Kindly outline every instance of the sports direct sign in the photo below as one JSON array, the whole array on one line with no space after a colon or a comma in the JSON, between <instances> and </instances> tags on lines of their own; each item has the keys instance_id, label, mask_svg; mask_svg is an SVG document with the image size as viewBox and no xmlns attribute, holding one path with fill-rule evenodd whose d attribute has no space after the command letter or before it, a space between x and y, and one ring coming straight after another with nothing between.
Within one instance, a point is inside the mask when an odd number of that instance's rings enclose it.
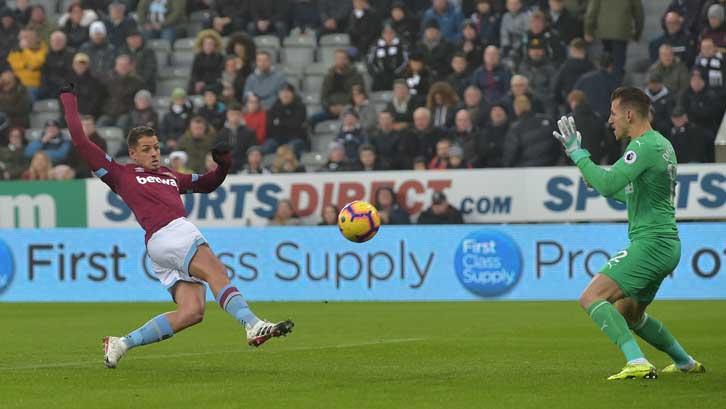
<instances>
[{"instance_id":1,"label":"sports direct sign","mask_svg":"<svg viewBox=\"0 0 726 409\"><path fill-rule=\"evenodd\" d=\"M577 169L573 167L495 169L427 172L322 173L254 176L230 176L220 188L210 195L184 195L184 201L190 218L201 227L264 226L273 214L278 200L288 198L292 200L299 216L308 224L318 223L324 204L332 203L339 207L353 200L363 200L374 202L375 191L382 186L392 186L397 193L399 204L411 214L414 223L418 214L429 206L432 193L439 190L446 193L451 204L461 210L467 223L549 222L570 221L626 221L625 206L613 200L603 198L585 185ZM721 219L726 217L726 166L718 164L705 165L680 165L676 195L677 217L681 219ZM87 214L89 227L136 226L133 215L123 202L99 180L88 180L86 193L88 200Z\"/></svg>"}]
</instances>

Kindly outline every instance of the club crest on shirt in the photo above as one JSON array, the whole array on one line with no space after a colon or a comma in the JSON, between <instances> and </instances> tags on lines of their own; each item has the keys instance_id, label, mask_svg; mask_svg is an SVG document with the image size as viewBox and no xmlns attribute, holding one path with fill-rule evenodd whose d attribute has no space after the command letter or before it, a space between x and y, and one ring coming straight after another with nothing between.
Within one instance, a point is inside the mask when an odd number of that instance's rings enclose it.
<instances>
[{"instance_id":1,"label":"club crest on shirt","mask_svg":"<svg viewBox=\"0 0 726 409\"><path fill-rule=\"evenodd\" d=\"M627 151L624 155L624 162L627 164L632 164L636 161L637 157L637 155L634 151L630 150L631 151Z\"/></svg>"}]
</instances>

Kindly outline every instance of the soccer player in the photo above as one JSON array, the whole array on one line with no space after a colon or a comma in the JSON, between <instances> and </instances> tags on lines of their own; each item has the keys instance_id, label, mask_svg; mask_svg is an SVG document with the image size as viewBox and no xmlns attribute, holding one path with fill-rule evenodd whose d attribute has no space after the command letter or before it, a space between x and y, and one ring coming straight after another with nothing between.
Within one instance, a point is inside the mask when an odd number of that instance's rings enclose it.
<instances>
[{"instance_id":1,"label":"soccer player","mask_svg":"<svg viewBox=\"0 0 726 409\"><path fill-rule=\"evenodd\" d=\"M160 165L160 145L155 131L149 127L132 128L127 136L128 151L133 164L120 165L88 139L83 130L79 116L74 84L61 89L60 97L73 144L96 175L125 201L145 231L146 246L158 279L167 288L177 305L177 309L157 316L124 337L104 337L106 367L115 368L119 360L132 348L164 340L183 330L200 322L204 314L206 289L204 283L208 284L221 308L236 318L245 327L248 345L258 347L272 337L282 336L291 332L294 324L290 321L274 323L260 319L252 312L237 288L230 284L225 267L214 254L199 230L185 218L185 208L180 197L182 193L208 193L214 191L224 180L232 164L229 145L219 142L212 149L213 160L219 165L215 170L202 174L181 174Z\"/></svg>"},{"instance_id":2,"label":"soccer player","mask_svg":"<svg viewBox=\"0 0 726 409\"><path fill-rule=\"evenodd\" d=\"M611 94L611 113L608 121L617 139L631 138L624 154L609 170L601 169L589 157L589 152L580 146L581 137L575 126L574 118L561 118L558 122L559 131L553 134L563 144L567 154L579 168L586 182L605 197L611 197L627 205L628 213L630 247L616 253L591 281L580 297L579 302L599 328L621 349L627 361L622 371L609 377L608 380L633 379L657 379L657 369L646 359L630 330L647 342L670 356L674 362L660 372L703 373L706 369L687 353L664 325L645 311L654 298L664 278L676 268L682 252L675 217L676 156L669 141L651 128L649 120L650 100L643 91L632 87L620 87Z\"/></svg>"}]
</instances>

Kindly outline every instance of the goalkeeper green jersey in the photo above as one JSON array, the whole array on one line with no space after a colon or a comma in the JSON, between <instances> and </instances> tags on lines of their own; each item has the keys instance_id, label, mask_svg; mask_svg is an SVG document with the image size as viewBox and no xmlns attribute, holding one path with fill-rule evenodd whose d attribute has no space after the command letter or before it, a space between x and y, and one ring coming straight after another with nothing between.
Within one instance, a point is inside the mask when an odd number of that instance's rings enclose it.
<instances>
[{"instance_id":1,"label":"goalkeeper green jersey","mask_svg":"<svg viewBox=\"0 0 726 409\"><path fill-rule=\"evenodd\" d=\"M584 177L594 189L604 196L626 203L628 212L629 236L631 241L643 238L678 238L674 207L677 162L674 150L670 142L657 131L650 130L630 142L621 158L608 170L602 169L587 157L580 159L577 163Z\"/></svg>"}]
</instances>

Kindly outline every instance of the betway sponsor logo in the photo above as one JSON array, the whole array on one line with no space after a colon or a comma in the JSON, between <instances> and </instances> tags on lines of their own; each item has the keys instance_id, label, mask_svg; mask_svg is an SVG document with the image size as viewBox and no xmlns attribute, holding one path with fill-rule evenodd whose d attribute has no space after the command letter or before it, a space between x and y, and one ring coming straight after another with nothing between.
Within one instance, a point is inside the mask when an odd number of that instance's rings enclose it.
<instances>
[{"instance_id":1,"label":"betway sponsor logo","mask_svg":"<svg viewBox=\"0 0 726 409\"><path fill-rule=\"evenodd\" d=\"M175 179L170 179L153 176L145 176L147 177L136 176L136 179L139 184L154 183L158 183L178 187Z\"/></svg>"},{"instance_id":2,"label":"betway sponsor logo","mask_svg":"<svg viewBox=\"0 0 726 409\"><path fill-rule=\"evenodd\" d=\"M54 199L51 195L45 194L41 194L33 196L21 194L16 196L0 196L0 228L33 228L56 227L56 204Z\"/></svg>"}]
</instances>

